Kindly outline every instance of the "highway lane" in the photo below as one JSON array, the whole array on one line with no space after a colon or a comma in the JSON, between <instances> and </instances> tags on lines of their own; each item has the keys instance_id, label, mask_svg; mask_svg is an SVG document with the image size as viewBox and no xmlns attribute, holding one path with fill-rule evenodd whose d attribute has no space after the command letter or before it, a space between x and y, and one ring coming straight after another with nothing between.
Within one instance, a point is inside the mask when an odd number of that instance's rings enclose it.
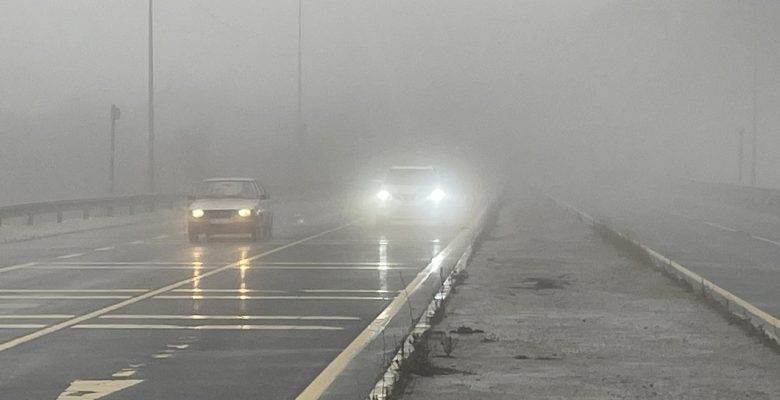
<instances>
[{"instance_id":1,"label":"highway lane","mask_svg":"<svg viewBox=\"0 0 780 400\"><path fill-rule=\"evenodd\" d=\"M665 190L635 190L622 190L605 187L597 192L585 190L563 194L563 198L597 218L606 221L623 232L627 232L647 245L776 317L780 317L780 262L780 219L771 215L761 214L744 209L714 202L708 199L676 195Z\"/></svg>"},{"instance_id":2,"label":"highway lane","mask_svg":"<svg viewBox=\"0 0 780 400\"><path fill-rule=\"evenodd\" d=\"M335 218L302 224L296 218L278 220L275 240L257 244L231 238L193 245L187 243L180 222L172 221L86 232L0 246L0 343L8 343L92 312L98 315L30 340L0 349L0 392L12 399L96 398L125 399L293 398L349 343L456 233L429 227L399 226L382 229L349 224ZM118 309L100 310L125 301L130 303ZM159 293L153 291L178 282L182 284ZM93 392L104 397L83 397ZM255 258L274 249L282 250Z\"/></svg>"}]
</instances>

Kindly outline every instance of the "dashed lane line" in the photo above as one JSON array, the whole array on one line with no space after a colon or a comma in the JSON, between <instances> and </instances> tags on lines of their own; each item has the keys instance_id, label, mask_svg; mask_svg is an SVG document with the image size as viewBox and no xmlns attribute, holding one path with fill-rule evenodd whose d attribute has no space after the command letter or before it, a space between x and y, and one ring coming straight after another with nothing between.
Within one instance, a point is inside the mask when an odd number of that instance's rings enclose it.
<instances>
[{"instance_id":1,"label":"dashed lane line","mask_svg":"<svg viewBox=\"0 0 780 400\"><path fill-rule=\"evenodd\" d=\"M0 352L7 350L42 337L79 324L91 319L98 317L139 302L191 283L197 280L201 280L222 272L238 267L240 263L236 262L224 266L210 271L205 271L198 276L182 280L125 300L64 321L2 343L0 343ZM306 242L343 229L353 224L349 223L332 229L327 230L270 250L260 253L245 260L247 263Z\"/></svg>"},{"instance_id":2,"label":"dashed lane line","mask_svg":"<svg viewBox=\"0 0 780 400\"><path fill-rule=\"evenodd\" d=\"M119 379L121 380L79 380L73 381L67 389L58 396L56 400L96 400L130 387L142 382L144 380Z\"/></svg>"},{"instance_id":3,"label":"dashed lane line","mask_svg":"<svg viewBox=\"0 0 780 400\"><path fill-rule=\"evenodd\" d=\"M80 257L86 254L86 252L80 252L78 253L74 253L55 257L55 259L69 259L73 258Z\"/></svg>"}]
</instances>

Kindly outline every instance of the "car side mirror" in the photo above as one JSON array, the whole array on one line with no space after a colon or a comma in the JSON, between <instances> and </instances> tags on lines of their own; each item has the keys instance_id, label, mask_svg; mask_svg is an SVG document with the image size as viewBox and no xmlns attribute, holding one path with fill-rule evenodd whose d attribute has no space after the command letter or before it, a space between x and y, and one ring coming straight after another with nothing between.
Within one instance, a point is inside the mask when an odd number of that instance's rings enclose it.
<instances>
[{"instance_id":1,"label":"car side mirror","mask_svg":"<svg viewBox=\"0 0 780 400\"><path fill-rule=\"evenodd\" d=\"M261 200L268 200L270 199L270 195L268 194L261 194L260 197Z\"/></svg>"}]
</instances>

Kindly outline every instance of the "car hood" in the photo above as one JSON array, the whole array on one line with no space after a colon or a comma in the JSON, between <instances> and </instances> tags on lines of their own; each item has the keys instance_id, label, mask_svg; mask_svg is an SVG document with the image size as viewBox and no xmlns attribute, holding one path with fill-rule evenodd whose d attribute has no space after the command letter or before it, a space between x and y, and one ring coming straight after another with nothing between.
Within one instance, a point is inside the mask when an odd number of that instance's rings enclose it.
<instances>
[{"instance_id":1,"label":"car hood","mask_svg":"<svg viewBox=\"0 0 780 400\"><path fill-rule=\"evenodd\" d=\"M190 209L217 210L237 210L246 208L247 209L256 209L259 205L259 200L249 199L244 199L227 198L223 199L199 199L193 202L189 207Z\"/></svg>"}]
</instances>

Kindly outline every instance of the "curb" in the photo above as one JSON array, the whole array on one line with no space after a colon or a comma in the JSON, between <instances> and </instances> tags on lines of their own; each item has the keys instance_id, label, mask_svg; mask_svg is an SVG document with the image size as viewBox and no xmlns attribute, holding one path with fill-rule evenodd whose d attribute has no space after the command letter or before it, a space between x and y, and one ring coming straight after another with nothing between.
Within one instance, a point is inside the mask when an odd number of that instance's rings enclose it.
<instances>
[{"instance_id":1,"label":"curb","mask_svg":"<svg viewBox=\"0 0 780 400\"><path fill-rule=\"evenodd\" d=\"M776 345L780 345L780 320L776 318L745 300L724 289L700 275L688 269L682 265L610 226L597 220L588 214L550 195L546 196L563 209L574 214L593 230L606 232L621 242L639 253L655 267L685 283L696 293L702 296L713 300L725 311L753 327Z\"/></svg>"},{"instance_id":2,"label":"curb","mask_svg":"<svg viewBox=\"0 0 780 400\"><path fill-rule=\"evenodd\" d=\"M399 384L404 378L403 367L405 363L412 355L418 346L424 342L433 325L433 321L444 306L456 284L457 277L464 271L471 257L474 245L482 233L492 214L500 203L500 199L496 199L480 213L468 244L460 256L441 286L412 330L402 341L400 348L390 362L388 367L366 398L368 400L389 400Z\"/></svg>"}]
</instances>

